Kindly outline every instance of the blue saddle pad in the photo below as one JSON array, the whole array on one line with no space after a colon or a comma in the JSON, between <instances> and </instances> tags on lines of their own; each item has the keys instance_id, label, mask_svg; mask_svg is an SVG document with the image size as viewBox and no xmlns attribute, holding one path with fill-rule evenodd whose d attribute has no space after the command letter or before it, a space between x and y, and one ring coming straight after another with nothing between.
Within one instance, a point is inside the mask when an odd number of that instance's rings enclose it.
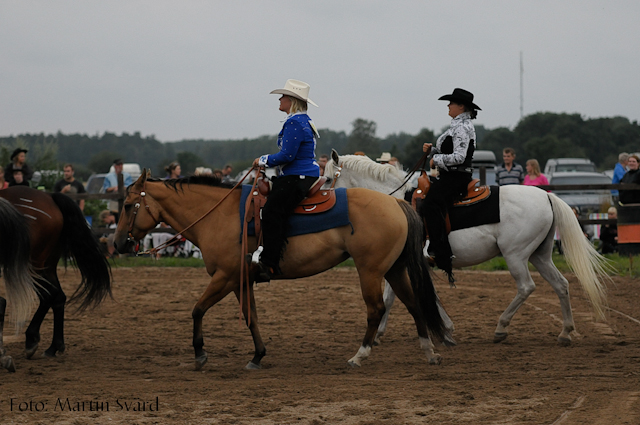
<instances>
[{"instance_id":1,"label":"blue saddle pad","mask_svg":"<svg viewBox=\"0 0 640 425\"><path fill-rule=\"evenodd\" d=\"M344 226L350 224L348 213L347 196L345 188L335 189L336 197L336 205L330 210L322 213L310 214L293 214L290 219L287 234L288 237L319 232L333 228ZM243 185L239 211L241 226L241 235L245 214L245 210L246 200L251 191L252 186L248 185ZM248 236L255 236L255 232L254 219L248 225Z\"/></svg>"}]
</instances>

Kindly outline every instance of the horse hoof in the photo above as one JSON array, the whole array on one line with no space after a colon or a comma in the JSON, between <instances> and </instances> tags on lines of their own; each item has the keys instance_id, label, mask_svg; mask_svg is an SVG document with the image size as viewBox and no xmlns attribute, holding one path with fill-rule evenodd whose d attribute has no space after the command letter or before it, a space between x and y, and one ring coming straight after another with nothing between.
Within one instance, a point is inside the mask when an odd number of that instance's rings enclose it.
<instances>
[{"instance_id":1,"label":"horse hoof","mask_svg":"<svg viewBox=\"0 0 640 425\"><path fill-rule=\"evenodd\" d=\"M13 373L16 371L15 366L15 365L11 356L5 356L0 358L0 365L4 368L9 372Z\"/></svg>"},{"instance_id":2,"label":"horse hoof","mask_svg":"<svg viewBox=\"0 0 640 425\"><path fill-rule=\"evenodd\" d=\"M51 352L47 351L43 352L41 356L43 358L56 358L56 353L55 351Z\"/></svg>"},{"instance_id":3,"label":"horse hoof","mask_svg":"<svg viewBox=\"0 0 640 425\"><path fill-rule=\"evenodd\" d=\"M36 345L30 348L25 348L25 355L27 359L31 359L37 350L38 348L38 344L36 344Z\"/></svg>"},{"instance_id":4,"label":"horse hoof","mask_svg":"<svg viewBox=\"0 0 640 425\"><path fill-rule=\"evenodd\" d=\"M206 353L195 359L195 369L196 371L200 371L204 366L207 363L208 357Z\"/></svg>"},{"instance_id":5,"label":"horse hoof","mask_svg":"<svg viewBox=\"0 0 640 425\"><path fill-rule=\"evenodd\" d=\"M361 367L361 365L360 361L352 359L348 361L349 366L353 367L351 368Z\"/></svg>"},{"instance_id":6,"label":"horse hoof","mask_svg":"<svg viewBox=\"0 0 640 425\"><path fill-rule=\"evenodd\" d=\"M436 354L430 359L429 360L429 364L432 365L440 365L442 361L442 356L438 354Z\"/></svg>"},{"instance_id":7,"label":"horse hoof","mask_svg":"<svg viewBox=\"0 0 640 425\"><path fill-rule=\"evenodd\" d=\"M572 342L571 338L563 337L558 337L558 343L562 346L570 346Z\"/></svg>"},{"instance_id":8,"label":"horse hoof","mask_svg":"<svg viewBox=\"0 0 640 425\"><path fill-rule=\"evenodd\" d=\"M498 333L497 331L494 335L493 343L498 343L503 341L507 338L508 334L509 333L504 332Z\"/></svg>"},{"instance_id":9,"label":"horse hoof","mask_svg":"<svg viewBox=\"0 0 640 425\"><path fill-rule=\"evenodd\" d=\"M381 343L380 339L377 335L374 339L373 345L375 346L379 346Z\"/></svg>"},{"instance_id":10,"label":"horse hoof","mask_svg":"<svg viewBox=\"0 0 640 425\"><path fill-rule=\"evenodd\" d=\"M260 364L256 364L250 361L245 367L246 370L258 370L262 369L262 366Z\"/></svg>"}]
</instances>

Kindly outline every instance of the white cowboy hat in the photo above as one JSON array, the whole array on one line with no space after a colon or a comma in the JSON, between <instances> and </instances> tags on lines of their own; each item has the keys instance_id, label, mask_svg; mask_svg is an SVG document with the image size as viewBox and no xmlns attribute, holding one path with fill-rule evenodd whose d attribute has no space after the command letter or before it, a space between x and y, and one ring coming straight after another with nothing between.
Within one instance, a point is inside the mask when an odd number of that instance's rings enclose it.
<instances>
[{"instance_id":1,"label":"white cowboy hat","mask_svg":"<svg viewBox=\"0 0 640 425\"><path fill-rule=\"evenodd\" d=\"M391 154L388 152L383 152L381 156L381 157L376 159L377 162L389 162L392 158Z\"/></svg>"},{"instance_id":2,"label":"white cowboy hat","mask_svg":"<svg viewBox=\"0 0 640 425\"><path fill-rule=\"evenodd\" d=\"M283 89L277 89L270 92L270 94L281 94L291 96L299 99L309 103L314 106L319 107L312 100L308 98L309 91L310 87L308 83L292 79L287 80Z\"/></svg>"}]
</instances>

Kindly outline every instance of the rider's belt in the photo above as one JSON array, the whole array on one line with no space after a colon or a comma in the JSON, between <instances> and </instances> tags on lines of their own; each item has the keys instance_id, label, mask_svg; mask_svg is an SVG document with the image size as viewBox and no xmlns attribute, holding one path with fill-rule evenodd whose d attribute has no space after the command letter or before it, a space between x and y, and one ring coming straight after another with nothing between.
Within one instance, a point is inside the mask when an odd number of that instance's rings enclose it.
<instances>
[{"instance_id":1,"label":"rider's belt","mask_svg":"<svg viewBox=\"0 0 640 425\"><path fill-rule=\"evenodd\" d=\"M471 167L466 166L462 165L458 165L460 166L447 166L447 169L449 169L444 171L453 171L469 173L473 173L473 168Z\"/></svg>"}]
</instances>

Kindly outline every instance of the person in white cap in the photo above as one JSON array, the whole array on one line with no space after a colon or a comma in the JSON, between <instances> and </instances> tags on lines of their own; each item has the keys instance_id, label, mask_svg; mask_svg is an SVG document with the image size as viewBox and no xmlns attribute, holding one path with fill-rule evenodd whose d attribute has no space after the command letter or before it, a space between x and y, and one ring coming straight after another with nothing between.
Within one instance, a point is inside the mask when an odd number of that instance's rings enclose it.
<instances>
[{"instance_id":1,"label":"person in white cap","mask_svg":"<svg viewBox=\"0 0 640 425\"><path fill-rule=\"evenodd\" d=\"M257 281L268 281L273 276L282 274L279 265L285 246L288 219L297 204L305 198L309 190L319 177L321 169L315 159L316 140L319 136L315 126L307 112L308 104L316 105L309 97L309 85L301 81L289 79L282 89L273 90L270 94L281 94L279 110L285 112L287 116L277 141L279 152L271 155L263 155L253 161L253 167L277 167L277 178L274 179L271 191L262 212L263 246L258 265Z\"/></svg>"},{"instance_id":2,"label":"person in white cap","mask_svg":"<svg viewBox=\"0 0 640 425\"><path fill-rule=\"evenodd\" d=\"M452 253L446 232L446 226L445 219L447 211L455 202L462 199L472 178L472 160L475 149L476 132L471 120L476 118L477 110L481 110L473 101L474 95L466 90L459 88L455 88L452 94L441 96L438 100L448 100L449 115L452 119L450 128L437 139L435 146L430 143L423 144L423 151L432 153L430 164L432 168L438 167L439 177L431 182L431 186L419 210L420 214L424 217L429 235L429 252L434 254L436 265L446 273L450 282L454 282L452 270Z\"/></svg>"}]
</instances>

